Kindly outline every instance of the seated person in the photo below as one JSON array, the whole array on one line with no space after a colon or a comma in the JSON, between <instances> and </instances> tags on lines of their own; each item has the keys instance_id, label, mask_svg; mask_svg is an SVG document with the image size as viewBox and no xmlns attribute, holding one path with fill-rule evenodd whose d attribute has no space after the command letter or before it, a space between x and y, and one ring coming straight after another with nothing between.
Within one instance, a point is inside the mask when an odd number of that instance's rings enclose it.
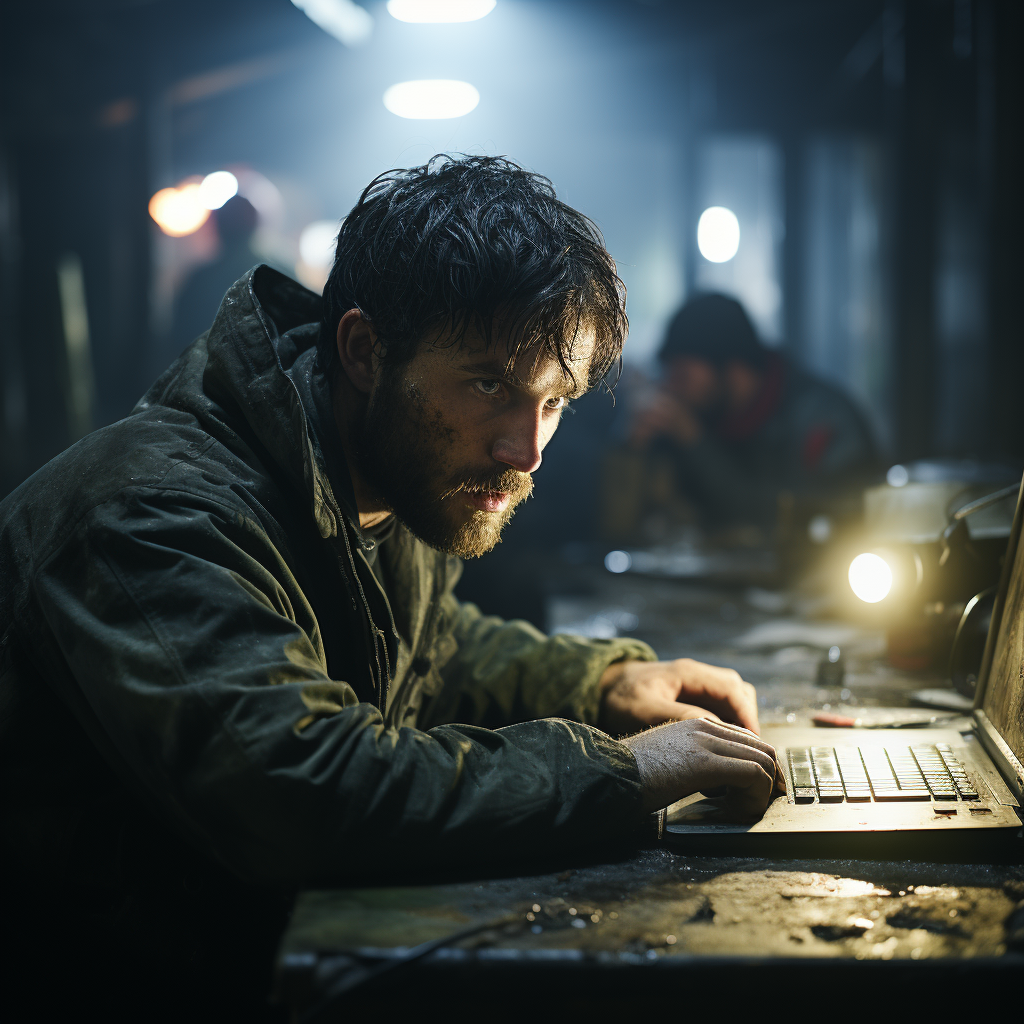
<instances>
[{"instance_id":1,"label":"seated person","mask_svg":"<svg viewBox=\"0 0 1024 1024\"><path fill-rule=\"evenodd\" d=\"M875 468L876 452L870 431L861 412L842 389L803 370L780 353L764 347L740 302L722 295L705 293L688 301L672 320L659 354L664 374L662 387L644 400L631 425L631 441L635 448L670 450L675 463L677 483L698 507L706 524L774 526L780 492L825 496L839 488L860 484Z\"/></svg>"},{"instance_id":2,"label":"seated person","mask_svg":"<svg viewBox=\"0 0 1024 1024\"><path fill-rule=\"evenodd\" d=\"M568 400L596 385L619 357L626 330L621 281L593 223L558 200L549 182L504 159L471 157L386 173L372 182L343 224L324 300L268 267L256 267L230 288L211 327L166 371L125 419L88 435L0 502L1 853L16 900L7 922L43 970L56 955L93 965L72 995L108 1001L141 978L165 1006L180 998L220 1019L255 1020L289 895L302 887L340 887L462 870L526 869L534 858L638 842L654 812L686 794L725 786L736 813L760 816L779 777L773 749L759 739L755 693L735 672L684 660L663 663L640 641L546 637L527 623L489 617L452 596L461 560L490 550L525 497Z\"/></svg>"}]
</instances>

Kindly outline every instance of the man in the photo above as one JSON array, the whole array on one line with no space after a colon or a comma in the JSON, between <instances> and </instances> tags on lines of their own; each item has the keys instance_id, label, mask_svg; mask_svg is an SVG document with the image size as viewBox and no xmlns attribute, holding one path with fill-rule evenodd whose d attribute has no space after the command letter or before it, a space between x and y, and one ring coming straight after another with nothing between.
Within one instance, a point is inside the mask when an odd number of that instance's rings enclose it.
<instances>
[{"instance_id":1,"label":"man","mask_svg":"<svg viewBox=\"0 0 1024 1024\"><path fill-rule=\"evenodd\" d=\"M680 485L702 511L707 522L731 525L751 524L767 527L774 525L780 491L787 491L807 497L824 497L845 486L862 484L875 468L876 455L871 433L861 413L842 389L810 375L761 343L743 307L735 300L719 294L703 294L687 302L671 322L659 356L664 372L664 386L647 400L634 419L632 438L636 447L666 446L674 453Z\"/></svg>"},{"instance_id":2,"label":"man","mask_svg":"<svg viewBox=\"0 0 1024 1024\"><path fill-rule=\"evenodd\" d=\"M168 336L161 341L159 353L154 353L153 373L158 373L188 344L208 328L228 287L259 260L253 249L253 240L259 227L259 214L245 197L236 194L210 214L211 227L215 230L217 249L213 259L196 266L183 281L174 301Z\"/></svg>"},{"instance_id":3,"label":"man","mask_svg":"<svg viewBox=\"0 0 1024 1024\"><path fill-rule=\"evenodd\" d=\"M88 437L42 469L0 505L3 739L3 841L14 872L49 879L67 899L125 923L122 929L194 965L226 955L263 896L225 897L236 883L275 892L502 864L641 837L649 814L689 792L721 788L738 815L761 814L780 778L772 748L759 739L754 691L733 672L682 660L661 665L639 641L545 637L526 624L489 618L452 596L460 560L489 550L524 497L567 401L599 382L619 355L626 329L621 283L592 223L557 200L549 182L505 160L473 157L387 173L372 182L342 226L324 301L266 267L257 268L229 290L213 324L154 385L127 418ZM175 922L149 938L160 914Z\"/></svg>"}]
</instances>

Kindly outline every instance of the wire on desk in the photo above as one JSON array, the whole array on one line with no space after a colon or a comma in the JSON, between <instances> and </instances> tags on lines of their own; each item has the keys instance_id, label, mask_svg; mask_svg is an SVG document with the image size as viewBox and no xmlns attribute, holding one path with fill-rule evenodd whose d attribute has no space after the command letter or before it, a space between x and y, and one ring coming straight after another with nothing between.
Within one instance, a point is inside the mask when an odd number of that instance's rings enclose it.
<instances>
[{"instance_id":1,"label":"wire on desk","mask_svg":"<svg viewBox=\"0 0 1024 1024\"><path fill-rule=\"evenodd\" d=\"M442 937L422 943L409 949L404 955L388 959L368 967L364 966L343 969L340 976L331 983L322 999L297 1019L299 1024L315 1024L324 1019L327 1012L332 1009L340 997L375 980L379 977L421 959L439 949L456 943L479 933L523 920L522 914L513 914L474 925Z\"/></svg>"}]
</instances>

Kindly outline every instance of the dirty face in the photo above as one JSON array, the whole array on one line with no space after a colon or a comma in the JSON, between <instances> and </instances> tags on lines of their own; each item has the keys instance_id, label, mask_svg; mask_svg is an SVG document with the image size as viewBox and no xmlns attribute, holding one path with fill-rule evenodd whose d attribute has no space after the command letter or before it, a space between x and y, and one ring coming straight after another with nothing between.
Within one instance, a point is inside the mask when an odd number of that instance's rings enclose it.
<instances>
[{"instance_id":1,"label":"dirty face","mask_svg":"<svg viewBox=\"0 0 1024 1024\"><path fill-rule=\"evenodd\" d=\"M489 346L473 335L459 345L445 345L442 338L429 339L410 361L394 368L384 361L377 370L365 417L355 437L360 472L390 510L427 544L447 553L473 558L493 549L516 507L533 492L532 474L540 465L544 448L553 435L568 401L583 388L571 380L555 358L537 347L521 352L510 366L507 343L499 338ZM581 335L574 347L572 369L577 382L585 382L594 344L593 336Z\"/></svg>"},{"instance_id":2,"label":"dirty face","mask_svg":"<svg viewBox=\"0 0 1024 1024\"><path fill-rule=\"evenodd\" d=\"M712 409L718 405L722 396L722 384L719 374L711 363L706 360L690 356L681 356L672 360L666 370L666 388L694 411L703 412Z\"/></svg>"}]
</instances>

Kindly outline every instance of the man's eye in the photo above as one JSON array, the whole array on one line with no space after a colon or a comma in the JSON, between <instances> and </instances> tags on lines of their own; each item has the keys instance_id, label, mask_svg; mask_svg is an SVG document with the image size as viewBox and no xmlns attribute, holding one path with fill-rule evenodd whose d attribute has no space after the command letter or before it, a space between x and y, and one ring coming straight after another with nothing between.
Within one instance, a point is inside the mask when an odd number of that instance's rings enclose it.
<instances>
[{"instance_id":1,"label":"man's eye","mask_svg":"<svg viewBox=\"0 0 1024 1024\"><path fill-rule=\"evenodd\" d=\"M568 405L567 401L564 397L562 397L549 399L546 403L547 408L552 411L557 411Z\"/></svg>"},{"instance_id":2,"label":"man's eye","mask_svg":"<svg viewBox=\"0 0 1024 1024\"><path fill-rule=\"evenodd\" d=\"M490 396L497 394L501 386L501 382L497 380L481 380L476 382L476 387L484 394Z\"/></svg>"}]
</instances>

